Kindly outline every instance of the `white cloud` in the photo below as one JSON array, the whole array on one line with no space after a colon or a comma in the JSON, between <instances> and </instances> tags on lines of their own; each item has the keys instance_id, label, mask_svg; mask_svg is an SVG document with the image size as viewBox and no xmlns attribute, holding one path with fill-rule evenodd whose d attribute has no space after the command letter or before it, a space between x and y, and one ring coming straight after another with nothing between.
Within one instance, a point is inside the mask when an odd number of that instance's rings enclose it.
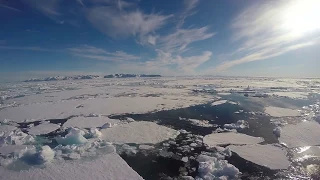
<instances>
[{"instance_id":1,"label":"white cloud","mask_svg":"<svg viewBox=\"0 0 320 180\"><path fill-rule=\"evenodd\" d=\"M11 10L17 12L22 12L22 11L16 8L3 4L2 5L0 0L0 8L3 8Z\"/></svg>"},{"instance_id":2,"label":"white cloud","mask_svg":"<svg viewBox=\"0 0 320 180\"><path fill-rule=\"evenodd\" d=\"M150 33L154 32L162 27L172 15L149 14L145 14L139 10L131 11L120 11L114 8L106 7L98 6L100 7L95 7L88 9L87 16L88 20L92 23L92 25L102 32L112 37L120 37L137 36L139 37L148 35Z\"/></svg>"},{"instance_id":3,"label":"white cloud","mask_svg":"<svg viewBox=\"0 0 320 180\"><path fill-rule=\"evenodd\" d=\"M194 42L203 40L208 39L214 36L216 34L207 32L209 28L207 26L205 27L189 29L178 29L173 33L166 36L161 37L159 40L159 44L160 48L164 50L164 51L173 52L173 51L180 52L186 49L187 46Z\"/></svg>"},{"instance_id":4,"label":"white cloud","mask_svg":"<svg viewBox=\"0 0 320 180\"><path fill-rule=\"evenodd\" d=\"M177 24L177 29L181 28L182 27L184 23L186 18L193 15L194 14L195 14L194 8L195 9L199 2L199 0L184 0L183 3L183 11L180 15L179 18L179 22Z\"/></svg>"},{"instance_id":5,"label":"white cloud","mask_svg":"<svg viewBox=\"0 0 320 180\"><path fill-rule=\"evenodd\" d=\"M303 34L296 34L295 30L291 28L286 28L285 24L287 20L284 12L288 11L294 4L301 1L290 1L290 3L283 0L281 1L268 1L260 2L249 7L237 16L232 22L231 27L234 33L232 37L232 42L240 42L241 44L237 50L229 54L231 59L220 64L213 70L216 72L221 72L240 64L247 63L260 60L264 60L281 55L288 52L316 44L317 40L313 40L318 36Z\"/></svg>"},{"instance_id":6,"label":"white cloud","mask_svg":"<svg viewBox=\"0 0 320 180\"><path fill-rule=\"evenodd\" d=\"M61 0L40 0L42 1L36 0L22 0L24 3L35 9L52 20L60 24L63 24L64 22L62 19L62 13L60 12L59 11Z\"/></svg>"},{"instance_id":7,"label":"white cloud","mask_svg":"<svg viewBox=\"0 0 320 180\"><path fill-rule=\"evenodd\" d=\"M98 60L109 61L121 61L136 60L140 59L140 57L121 51L109 52L103 49L94 47L95 46L84 45L84 46L73 48L69 48L68 51L72 54L80 57Z\"/></svg>"}]
</instances>

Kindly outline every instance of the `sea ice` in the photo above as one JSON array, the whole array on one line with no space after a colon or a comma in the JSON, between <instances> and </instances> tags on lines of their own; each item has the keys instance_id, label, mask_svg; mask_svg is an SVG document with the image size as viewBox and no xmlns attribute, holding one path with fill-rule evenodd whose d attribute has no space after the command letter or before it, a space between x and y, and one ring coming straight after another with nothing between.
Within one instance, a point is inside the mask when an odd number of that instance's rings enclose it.
<instances>
[{"instance_id":1,"label":"sea ice","mask_svg":"<svg viewBox=\"0 0 320 180\"><path fill-rule=\"evenodd\" d=\"M152 144L161 142L170 138L175 138L179 133L179 132L170 128L164 127L166 126L161 126L153 122L148 122L141 121L137 122L134 122L126 124L119 125L115 127L101 130L102 134L103 134L102 139L104 139L108 141L121 144L126 143L130 143L143 144L148 143Z\"/></svg>"},{"instance_id":2,"label":"sea ice","mask_svg":"<svg viewBox=\"0 0 320 180\"><path fill-rule=\"evenodd\" d=\"M320 124L314 121L305 121L307 122L303 122L296 124L289 124L283 127L281 133L281 137L280 135L279 141L286 144L289 148L305 146L311 146L320 145Z\"/></svg>"},{"instance_id":3,"label":"sea ice","mask_svg":"<svg viewBox=\"0 0 320 180\"><path fill-rule=\"evenodd\" d=\"M284 108L269 106L265 108L265 113L269 114L270 116L277 117L293 116L297 116L301 115L299 111L297 110L292 109Z\"/></svg>"},{"instance_id":4,"label":"sea ice","mask_svg":"<svg viewBox=\"0 0 320 180\"><path fill-rule=\"evenodd\" d=\"M55 138L58 144L66 145L79 144L83 144L87 142L87 139L82 135L85 135L85 133L81 130L75 128L71 128L66 136L64 137L59 136Z\"/></svg>"},{"instance_id":5,"label":"sea ice","mask_svg":"<svg viewBox=\"0 0 320 180\"><path fill-rule=\"evenodd\" d=\"M230 164L225 160L218 160L217 158L208 156L206 155L199 155L197 159L199 163L198 172L198 176L203 179L208 180L220 179L220 177L225 177L228 179L238 179L239 174L240 176L240 171L234 166Z\"/></svg>"},{"instance_id":6,"label":"sea ice","mask_svg":"<svg viewBox=\"0 0 320 180\"><path fill-rule=\"evenodd\" d=\"M224 128L229 129L241 129L248 128L249 126L248 122L243 120L238 120L237 123L225 124L224 123Z\"/></svg>"},{"instance_id":7,"label":"sea ice","mask_svg":"<svg viewBox=\"0 0 320 180\"><path fill-rule=\"evenodd\" d=\"M60 126L56 124L48 123L43 123L45 124L40 124L36 126L32 127L29 129L28 130L28 134L35 135L47 134L56 130L60 128Z\"/></svg>"},{"instance_id":8,"label":"sea ice","mask_svg":"<svg viewBox=\"0 0 320 180\"><path fill-rule=\"evenodd\" d=\"M218 100L220 101L216 101L211 104L213 106L215 106L223 104L227 102L227 100Z\"/></svg>"},{"instance_id":9,"label":"sea ice","mask_svg":"<svg viewBox=\"0 0 320 180\"><path fill-rule=\"evenodd\" d=\"M98 158L88 161L77 160L71 161L66 161L62 160L57 163L52 163L48 164L43 168L33 168L27 171L13 171L6 168L2 166L0 168L1 179L12 180L16 180L20 179L27 180L47 180L45 179L60 180L64 179L73 180L87 180L91 179L98 180L110 180L119 179L142 180L143 178L130 167L118 154L114 153L110 153Z\"/></svg>"},{"instance_id":10,"label":"sea ice","mask_svg":"<svg viewBox=\"0 0 320 180\"><path fill-rule=\"evenodd\" d=\"M99 116L101 117L87 117L77 116L79 117L75 117L71 118L64 123L63 127L70 127L87 128L98 127L102 127L105 123L116 124L122 122L119 120L113 119L107 118L109 117L105 117Z\"/></svg>"},{"instance_id":11,"label":"sea ice","mask_svg":"<svg viewBox=\"0 0 320 180\"><path fill-rule=\"evenodd\" d=\"M0 137L0 146L7 144L10 145L19 145L28 144L34 142L34 140L33 136L27 134L22 132L20 129L16 129L16 130L10 132L8 135Z\"/></svg>"},{"instance_id":12,"label":"sea ice","mask_svg":"<svg viewBox=\"0 0 320 180\"><path fill-rule=\"evenodd\" d=\"M244 134L232 132L227 132L225 133L213 133L205 136L203 140L204 143L210 146L222 145L233 144L256 144L264 141L264 139L260 137L255 137Z\"/></svg>"},{"instance_id":13,"label":"sea ice","mask_svg":"<svg viewBox=\"0 0 320 180\"><path fill-rule=\"evenodd\" d=\"M38 151L37 156L40 162L43 163L49 162L52 161L55 155L55 153L49 146L45 145L46 146L43 146L39 152Z\"/></svg>"},{"instance_id":14,"label":"sea ice","mask_svg":"<svg viewBox=\"0 0 320 180\"><path fill-rule=\"evenodd\" d=\"M241 157L256 164L267 167L271 169L286 169L288 168L290 163L288 160L287 155L286 157L287 152L283 149L270 144L265 145L253 144L251 145L246 145L238 146L232 145L228 146L231 150L232 151L236 153Z\"/></svg>"}]
</instances>

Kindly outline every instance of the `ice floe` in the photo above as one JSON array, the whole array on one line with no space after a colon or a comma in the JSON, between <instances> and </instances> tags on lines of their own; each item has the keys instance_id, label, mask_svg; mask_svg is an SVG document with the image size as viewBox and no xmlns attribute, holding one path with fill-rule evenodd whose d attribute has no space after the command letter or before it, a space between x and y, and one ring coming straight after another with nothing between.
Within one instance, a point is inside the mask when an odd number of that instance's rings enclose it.
<instances>
[{"instance_id":1,"label":"ice floe","mask_svg":"<svg viewBox=\"0 0 320 180\"><path fill-rule=\"evenodd\" d=\"M34 126L29 129L28 130L28 134L35 135L47 134L56 130L60 128L60 126L56 124L48 123L43 123L45 124L40 124L36 126Z\"/></svg>"},{"instance_id":2,"label":"ice floe","mask_svg":"<svg viewBox=\"0 0 320 180\"><path fill-rule=\"evenodd\" d=\"M279 139L280 142L286 144L289 148L296 147L307 146L311 146L320 145L320 124L314 121L305 121L307 122L303 122L296 124L289 124L283 127L281 131L281 135Z\"/></svg>"},{"instance_id":3,"label":"ice floe","mask_svg":"<svg viewBox=\"0 0 320 180\"><path fill-rule=\"evenodd\" d=\"M27 171L13 171L5 168L1 166L0 169L1 179L12 180L22 179L27 180L33 180L56 179L81 180L86 180L90 179L101 180L127 179L138 180L144 179L130 167L120 156L115 153L110 153L90 161L80 161L82 160L67 161L61 160L60 162L48 164L43 168L33 168Z\"/></svg>"},{"instance_id":4,"label":"ice floe","mask_svg":"<svg viewBox=\"0 0 320 180\"><path fill-rule=\"evenodd\" d=\"M266 108L265 106L265 113L269 114L270 116L277 117L293 116L297 116L301 115L299 111L297 110L285 108L275 107L271 106L267 106Z\"/></svg>"},{"instance_id":5,"label":"ice floe","mask_svg":"<svg viewBox=\"0 0 320 180\"><path fill-rule=\"evenodd\" d=\"M228 146L231 150L232 151L236 153L241 157L256 164L267 167L271 169L286 169L288 168L290 163L286 155L287 154L286 150L283 149L270 144L264 145L254 144L250 144L252 145L244 145L240 146L232 145Z\"/></svg>"},{"instance_id":6,"label":"ice floe","mask_svg":"<svg viewBox=\"0 0 320 180\"><path fill-rule=\"evenodd\" d=\"M104 139L108 141L121 144L126 143L130 143L143 144L148 143L152 144L161 142L170 138L175 138L179 133L179 132L170 128L163 126L161 126L153 122L145 122L141 121L139 122L134 122L126 124L119 125L115 127L101 130L102 134L103 134L102 139Z\"/></svg>"},{"instance_id":7,"label":"ice floe","mask_svg":"<svg viewBox=\"0 0 320 180\"><path fill-rule=\"evenodd\" d=\"M244 134L232 132L226 132L224 133L213 133L205 136L203 140L204 143L210 146L222 145L233 144L256 144L264 141L264 139L260 137L255 137Z\"/></svg>"},{"instance_id":8,"label":"ice floe","mask_svg":"<svg viewBox=\"0 0 320 180\"><path fill-rule=\"evenodd\" d=\"M20 145L27 144L31 143L35 141L33 137L33 136L27 134L21 131L20 129L15 129L17 130L12 131L7 135L0 137L0 146L5 145Z\"/></svg>"},{"instance_id":9,"label":"ice floe","mask_svg":"<svg viewBox=\"0 0 320 180\"><path fill-rule=\"evenodd\" d=\"M111 124L111 126L120 122L120 121L121 120L111 119L107 117L85 117L77 116L79 117L74 117L67 120L63 125L63 127L73 127L84 128L101 127L105 124L107 123Z\"/></svg>"}]
</instances>

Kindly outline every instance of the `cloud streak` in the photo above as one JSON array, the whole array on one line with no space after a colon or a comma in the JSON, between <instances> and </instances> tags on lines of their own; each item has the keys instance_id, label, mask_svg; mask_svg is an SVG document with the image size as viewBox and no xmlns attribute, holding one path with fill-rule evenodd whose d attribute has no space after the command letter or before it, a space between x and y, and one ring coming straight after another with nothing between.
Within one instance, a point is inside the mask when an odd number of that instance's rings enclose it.
<instances>
[{"instance_id":1,"label":"cloud streak","mask_svg":"<svg viewBox=\"0 0 320 180\"><path fill-rule=\"evenodd\" d=\"M83 46L74 48L69 48L68 50L71 54L79 57L92 59L96 60L109 61L123 61L138 60L141 58L140 57L121 51L109 52L103 49L92 46L86 45Z\"/></svg>"}]
</instances>

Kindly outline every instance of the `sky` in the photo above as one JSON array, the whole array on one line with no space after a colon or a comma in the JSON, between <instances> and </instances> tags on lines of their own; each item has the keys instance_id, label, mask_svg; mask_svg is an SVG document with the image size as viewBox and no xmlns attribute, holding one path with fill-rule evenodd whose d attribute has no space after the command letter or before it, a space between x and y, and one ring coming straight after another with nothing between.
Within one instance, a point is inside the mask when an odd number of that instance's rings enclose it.
<instances>
[{"instance_id":1,"label":"sky","mask_svg":"<svg viewBox=\"0 0 320 180\"><path fill-rule=\"evenodd\" d=\"M44 76L90 74L132 73L159 74L164 76L201 75L309 77L320 77L320 10L320 0L270 0L266 1L244 0L126 0L0 0L0 75L2 79L17 79Z\"/></svg>"}]
</instances>

